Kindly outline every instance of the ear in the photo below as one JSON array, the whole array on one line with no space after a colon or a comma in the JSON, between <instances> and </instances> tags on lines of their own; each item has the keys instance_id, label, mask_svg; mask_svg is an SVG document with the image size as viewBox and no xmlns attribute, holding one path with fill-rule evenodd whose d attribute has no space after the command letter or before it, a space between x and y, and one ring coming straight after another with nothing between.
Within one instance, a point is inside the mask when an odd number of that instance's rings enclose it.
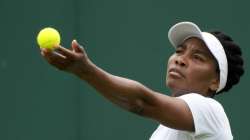
<instances>
[{"instance_id":1,"label":"ear","mask_svg":"<svg viewBox=\"0 0 250 140\"><path fill-rule=\"evenodd\" d=\"M209 88L210 91L217 91L217 90L219 87L219 78L216 78L212 80L210 85Z\"/></svg>"}]
</instances>

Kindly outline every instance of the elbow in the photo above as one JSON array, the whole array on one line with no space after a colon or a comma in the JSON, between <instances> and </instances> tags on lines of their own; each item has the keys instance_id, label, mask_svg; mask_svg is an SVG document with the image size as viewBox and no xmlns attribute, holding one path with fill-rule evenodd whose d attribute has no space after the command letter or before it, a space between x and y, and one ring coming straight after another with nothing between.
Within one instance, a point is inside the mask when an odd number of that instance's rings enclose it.
<instances>
[{"instance_id":1,"label":"elbow","mask_svg":"<svg viewBox=\"0 0 250 140\"><path fill-rule=\"evenodd\" d=\"M137 98L133 98L135 99L130 102L130 104L129 111L140 116L145 117L149 117L148 114L153 107L154 105L154 100L153 91L150 90L141 85L139 85L137 89L139 89L138 93L141 93L139 94L138 94Z\"/></svg>"},{"instance_id":2,"label":"elbow","mask_svg":"<svg viewBox=\"0 0 250 140\"><path fill-rule=\"evenodd\" d=\"M131 102L129 109L129 112L131 112L140 116L144 116L145 102L143 100L137 99L133 101L132 100L132 104Z\"/></svg>"}]
</instances>

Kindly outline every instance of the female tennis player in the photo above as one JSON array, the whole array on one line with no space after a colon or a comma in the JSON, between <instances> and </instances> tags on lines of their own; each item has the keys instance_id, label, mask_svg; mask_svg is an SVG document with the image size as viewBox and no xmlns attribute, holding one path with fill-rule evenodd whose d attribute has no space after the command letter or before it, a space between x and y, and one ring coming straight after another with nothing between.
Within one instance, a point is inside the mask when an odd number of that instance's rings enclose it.
<instances>
[{"instance_id":1,"label":"female tennis player","mask_svg":"<svg viewBox=\"0 0 250 140\"><path fill-rule=\"evenodd\" d=\"M166 85L171 91L171 96L164 95L153 90L136 81L110 74L94 64L87 55L84 49L73 39L71 49L67 49L61 46L55 51L51 51L44 49L40 50L43 57L52 65L59 69L73 74L85 81L97 90L102 95L110 101L126 110L137 114L144 117L150 118L159 122L160 124L150 138L150 140L232 140L233 136L231 132L230 124L222 105L212 97L230 90L233 85L237 84L244 72L243 65L243 60L241 56L241 50L237 44L228 36L221 32L204 32L195 24L191 22L180 22L171 27L168 34L169 40L176 50L169 59L166 77Z\"/></svg>"}]
</instances>

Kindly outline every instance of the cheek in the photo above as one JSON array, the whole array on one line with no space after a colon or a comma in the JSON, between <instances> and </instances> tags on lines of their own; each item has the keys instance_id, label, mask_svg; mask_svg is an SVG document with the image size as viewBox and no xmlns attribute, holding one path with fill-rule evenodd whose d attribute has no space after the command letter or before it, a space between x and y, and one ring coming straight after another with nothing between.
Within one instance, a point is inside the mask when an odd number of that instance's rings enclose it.
<instances>
[{"instance_id":1,"label":"cheek","mask_svg":"<svg viewBox=\"0 0 250 140\"><path fill-rule=\"evenodd\" d=\"M187 71L187 74L188 78L187 78L190 83L193 84L197 83L198 85L201 84L205 84L209 83L212 78L214 78L215 74L215 70L209 65L204 65L202 66L195 66L191 68Z\"/></svg>"},{"instance_id":2,"label":"cheek","mask_svg":"<svg viewBox=\"0 0 250 140\"><path fill-rule=\"evenodd\" d=\"M170 67L170 66L174 64L174 55L170 56L167 63L166 74L166 79L167 81L168 74L168 70Z\"/></svg>"},{"instance_id":3,"label":"cheek","mask_svg":"<svg viewBox=\"0 0 250 140\"><path fill-rule=\"evenodd\" d=\"M167 71L169 69L170 65L174 64L174 60L175 56L174 54L170 56L167 63Z\"/></svg>"},{"instance_id":4,"label":"cheek","mask_svg":"<svg viewBox=\"0 0 250 140\"><path fill-rule=\"evenodd\" d=\"M166 69L166 80L165 78L166 82L166 86L168 86L168 69L170 68L172 61L172 56L168 59Z\"/></svg>"}]
</instances>

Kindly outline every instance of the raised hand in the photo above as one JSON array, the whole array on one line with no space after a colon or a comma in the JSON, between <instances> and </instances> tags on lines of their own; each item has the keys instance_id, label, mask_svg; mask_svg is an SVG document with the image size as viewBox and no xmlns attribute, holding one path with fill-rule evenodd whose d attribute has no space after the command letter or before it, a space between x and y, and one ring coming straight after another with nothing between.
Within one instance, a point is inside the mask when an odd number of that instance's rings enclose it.
<instances>
[{"instance_id":1,"label":"raised hand","mask_svg":"<svg viewBox=\"0 0 250 140\"><path fill-rule=\"evenodd\" d=\"M76 75L84 79L87 75L89 71L89 66L91 63L83 47L78 44L76 40L73 40L72 42L71 49L68 49L61 46L58 46L56 50L52 51L47 49L41 49L41 54L47 61L47 62L55 67L60 70L75 74Z\"/></svg>"}]
</instances>

